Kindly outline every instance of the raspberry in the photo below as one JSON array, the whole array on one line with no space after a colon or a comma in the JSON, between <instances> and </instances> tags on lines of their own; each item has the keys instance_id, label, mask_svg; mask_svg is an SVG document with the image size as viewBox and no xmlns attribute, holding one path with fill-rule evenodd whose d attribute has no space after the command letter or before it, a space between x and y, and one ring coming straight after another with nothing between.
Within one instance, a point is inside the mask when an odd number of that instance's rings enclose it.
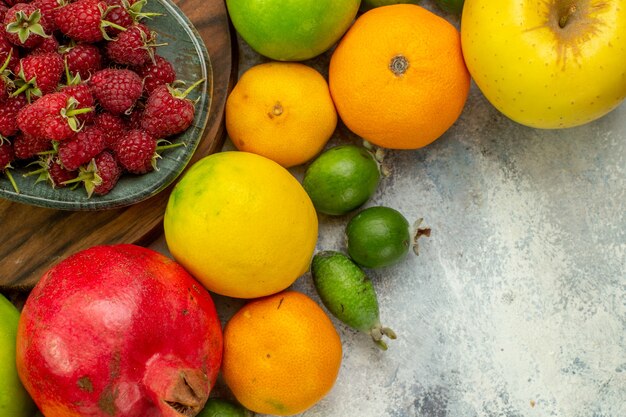
<instances>
[{"instance_id":1,"label":"raspberry","mask_svg":"<svg viewBox=\"0 0 626 417\"><path fill-rule=\"evenodd\" d=\"M22 132L20 132L14 139L13 143L15 155L17 159L28 159L37 155L38 153L46 151L52 148L52 144L49 140L36 138L28 135Z\"/></svg>"},{"instance_id":2,"label":"raspberry","mask_svg":"<svg viewBox=\"0 0 626 417\"><path fill-rule=\"evenodd\" d=\"M121 166L129 172L135 174L143 174L155 169L155 154L157 145L157 141L144 130L132 130L117 141L113 149L116 157Z\"/></svg>"},{"instance_id":3,"label":"raspberry","mask_svg":"<svg viewBox=\"0 0 626 417\"><path fill-rule=\"evenodd\" d=\"M67 63L68 69L72 75L78 74L83 80L87 80L93 74L102 68L102 55L99 48L94 45L88 44L77 44L76 46L64 47L61 49L63 58Z\"/></svg>"},{"instance_id":4,"label":"raspberry","mask_svg":"<svg viewBox=\"0 0 626 417\"><path fill-rule=\"evenodd\" d=\"M166 84L172 84L176 79L176 73L171 63L164 58L158 55L155 55L155 63L150 62L137 70L138 75L144 80L144 91L148 96L158 86Z\"/></svg>"},{"instance_id":5,"label":"raspberry","mask_svg":"<svg viewBox=\"0 0 626 417\"><path fill-rule=\"evenodd\" d=\"M156 88L150 95L147 100L141 123L142 128L155 137L161 138L173 135L181 132L185 130L192 124L195 114L195 110L193 102L185 97L199 82L184 92L180 92L166 85L162 85Z\"/></svg>"},{"instance_id":6,"label":"raspberry","mask_svg":"<svg viewBox=\"0 0 626 417\"><path fill-rule=\"evenodd\" d=\"M127 129L123 119L119 116L108 113L101 113L94 118L94 125L101 129L103 131L107 148L111 149L118 140L123 136Z\"/></svg>"},{"instance_id":7,"label":"raspberry","mask_svg":"<svg viewBox=\"0 0 626 417\"><path fill-rule=\"evenodd\" d=\"M88 162L97 155L104 150L106 145L103 132L99 128L91 126L78 133L71 139L63 142L59 145L58 154L59 159L65 169L71 171L75 171L82 165Z\"/></svg>"},{"instance_id":8,"label":"raspberry","mask_svg":"<svg viewBox=\"0 0 626 417\"><path fill-rule=\"evenodd\" d=\"M105 2L97 0L80 0L66 5L56 11L55 22L58 29L69 38L77 41L91 43L100 41L104 39L103 32L103 19L107 6Z\"/></svg>"},{"instance_id":9,"label":"raspberry","mask_svg":"<svg viewBox=\"0 0 626 417\"><path fill-rule=\"evenodd\" d=\"M0 103L0 136L8 137L16 134L19 129L17 122L17 116L20 110L27 104L26 97L22 95L17 95L19 96L6 98Z\"/></svg>"},{"instance_id":10,"label":"raspberry","mask_svg":"<svg viewBox=\"0 0 626 417\"><path fill-rule=\"evenodd\" d=\"M89 84L96 99L105 111L115 114L121 114L131 110L135 103L142 93L142 85L141 78L133 71L126 69L118 69L109 68L98 71L94 74L89 82Z\"/></svg>"},{"instance_id":11,"label":"raspberry","mask_svg":"<svg viewBox=\"0 0 626 417\"><path fill-rule=\"evenodd\" d=\"M3 25L6 31L6 39L14 45L29 49L35 47L41 43L45 37L49 37L52 30L46 19L41 12L36 6L25 3L18 3L9 9L4 16Z\"/></svg>"},{"instance_id":12,"label":"raspberry","mask_svg":"<svg viewBox=\"0 0 626 417\"><path fill-rule=\"evenodd\" d=\"M143 24L136 24L119 34L116 40L108 42L106 46L106 53L110 60L118 64L138 67L146 64L154 59L154 52L156 44L156 34L152 32Z\"/></svg>"}]
</instances>

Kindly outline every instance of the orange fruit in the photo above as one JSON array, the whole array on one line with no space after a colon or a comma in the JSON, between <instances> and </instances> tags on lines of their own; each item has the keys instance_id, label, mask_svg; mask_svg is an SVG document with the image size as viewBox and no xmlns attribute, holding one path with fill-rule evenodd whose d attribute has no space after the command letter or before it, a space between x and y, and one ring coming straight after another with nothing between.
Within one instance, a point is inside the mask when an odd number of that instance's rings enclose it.
<instances>
[{"instance_id":1,"label":"orange fruit","mask_svg":"<svg viewBox=\"0 0 626 417\"><path fill-rule=\"evenodd\" d=\"M329 72L329 83L332 96L339 115L348 128L366 140L381 147L396 149L416 149L427 145L437 139L453 125L463 110L470 87L470 76L463 59L459 31L446 20L419 6L407 4L399 4L375 8L361 15L339 43L331 58Z\"/></svg>"},{"instance_id":2,"label":"orange fruit","mask_svg":"<svg viewBox=\"0 0 626 417\"><path fill-rule=\"evenodd\" d=\"M224 330L224 349L222 369L224 380L239 402L245 407L257 413L279 415L293 415L305 411L324 397L331 389L338 375L342 357L342 348L340 338L331 321L318 304L306 295L293 291L287 291L252 301L239 310L227 323Z\"/></svg>"},{"instance_id":3,"label":"orange fruit","mask_svg":"<svg viewBox=\"0 0 626 417\"><path fill-rule=\"evenodd\" d=\"M333 134L337 123L337 114L329 90L328 84L321 74L314 69L303 64L295 63L271 62L254 66L244 73L229 96L226 106L226 129L234 145L240 150L259 154L275 161L287 168L305 163L319 153Z\"/></svg>"}]
</instances>

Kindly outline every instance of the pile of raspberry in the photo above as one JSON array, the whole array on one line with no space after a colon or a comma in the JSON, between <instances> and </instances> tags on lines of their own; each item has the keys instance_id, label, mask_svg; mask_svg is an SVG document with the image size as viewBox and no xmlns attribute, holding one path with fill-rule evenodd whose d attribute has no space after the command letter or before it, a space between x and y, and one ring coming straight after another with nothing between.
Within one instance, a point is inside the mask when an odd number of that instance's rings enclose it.
<instances>
[{"instance_id":1,"label":"pile of raspberry","mask_svg":"<svg viewBox=\"0 0 626 417\"><path fill-rule=\"evenodd\" d=\"M27 174L37 175L37 181L46 180L53 188L84 184L88 194L104 195L114 188L123 173L144 174L155 169L158 151L174 145L162 145L167 138L185 131L194 120L194 103L185 96L201 81L184 91L175 88L176 73L171 63L156 53L156 33L141 21L151 13L141 13L146 0L0 0L0 171L5 173L19 193L10 170L18 164L33 168Z\"/></svg>"}]
</instances>

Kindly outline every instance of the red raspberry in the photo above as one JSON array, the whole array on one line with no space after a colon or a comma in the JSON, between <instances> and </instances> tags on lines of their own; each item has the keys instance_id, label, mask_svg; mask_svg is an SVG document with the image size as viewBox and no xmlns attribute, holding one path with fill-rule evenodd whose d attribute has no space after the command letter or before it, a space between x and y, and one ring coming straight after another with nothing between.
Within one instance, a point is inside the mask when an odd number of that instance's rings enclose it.
<instances>
[{"instance_id":1,"label":"red raspberry","mask_svg":"<svg viewBox=\"0 0 626 417\"><path fill-rule=\"evenodd\" d=\"M91 108L92 111L77 116L77 119L82 123L86 123L93 119L94 115L95 107L95 100L88 85L85 83L81 83L76 85L68 85L61 88L60 91L61 91L76 99L78 103L76 107L83 108Z\"/></svg>"},{"instance_id":2,"label":"red raspberry","mask_svg":"<svg viewBox=\"0 0 626 417\"><path fill-rule=\"evenodd\" d=\"M73 136L78 127L78 122L76 119L76 115L86 111L90 111L90 109L81 109L76 107L76 100L62 92L47 94L35 102L22 108L19 112L17 118L17 122L18 126L24 133L38 138L58 141L67 140Z\"/></svg>"},{"instance_id":3,"label":"red raspberry","mask_svg":"<svg viewBox=\"0 0 626 417\"><path fill-rule=\"evenodd\" d=\"M105 195L113 189L117 183L122 173L122 169L118 164L116 160L110 152L104 151L95 157L91 163L85 169L81 168L79 179L82 175L89 198L94 192L99 195Z\"/></svg>"},{"instance_id":4,"label":"red raspberry","mask_svg":"<svg viewBox=\"0 0 626 417\"><path fill-rule=\"evenodd\" d=\"M156 88L150 95L147 100L141 123L142 128L156 138L161 138L173 135L185 131L193 122L195 114L194 103L185 97L197 83L186 91L182 93L166 85L162 85Z\"/></svg>"},{"instance_id":5,"label":"red raspberry","mask_svg":"<svg viewBox=\"0 0 626 417\"><path fill-rule=\"evenodd\" d=\"M15 155L17 159L28 159L37 155L38 153L46 151L52 148L52 144L49 140L36 138L20 132L14 139L13 143Z\"/></svg>"},{"instance_id":6,"label":"red raspberry","mask_svg":"<svg viewBox=\"0 0 626 417\"><path fill-rule=\"evenodd\" d=\"M77 176L77 171L69 171L63 168L58 158L53 159L48 166L48 179L51 184L53 188L62 187L66 186L65 182L75 179Z\"/></svg>"},{"instance_id":7,"label":"red raspberry","mask_svg":"<svg viewBox=\"0 0 626 417\"><path fill-rule=\"evenodd\" d=\"M13 149L13 145L7 140L2 140L0 143L0 173L4 173L7 177L11 183L15 192L19 194L19 190L17 185L10 171L12 167L11 164L15 158Z\"/></svg>"},{"instance_id":8,"label":"red raspberry","mask_svg":"<svg viewBox=\"0 0 626 417\"><path fill-rule=\"evenodd\" d=\"M27 104L26 97L22 95L17 95L19 96L4 99L0 104L0 135L6 137L15 135L18 131L17 116L20 110Z\"/></svg>"},{"instance_id":9,"label":"red raspberry","mask_svg":"<svg viewBox=\"0 0 626 417\"><path fill-rule=\"evenodd\" d=\"M41 43L45 37L49 37L52 32L52 30L46 19L41 12L36 6L25 3L18 3L9 9L4 16L3 22L6 32L6 39L13 44L19 46L30 49L35 47Z\"/></svg>"},{"instance_id":10,"label":"red raspberry","mask_svg":"<svg viewBox=\"0 0 626 417\"><path fill-rule=\"evenodd\" d=\"M64 168L70 171L75 171L82 165L88 162L93 158L104 150L106 145L103 132L99 128L91 126L78 133L71 139L63 142L59 145L58 156Z\"/></svg>"},{"instance_id":11,"label":"red raspberry","mask_svg":"<svg viewBox=\"0 0 626 417\"><path fill-rule=\"evenodd\" d=\"M108 68L99 71L94 74L89 82L91 88L94 96L104 110L114 114L121 114L130 111L135 104L137 100L142 94L142 84L141 79L135 72L125 69L120 69Z\"/></svg>"},{"instance_id":12,"label":"red raspberry","mask_svg":"<svg viewBox=\"0 0 626 417\"><path fill-rule=\"evenodd\" d=\"M74 75L78 74L83 80L87 80L93 74L103 67L102 59L102 55L99 48L97 46L89 44L78 44L74 46L62 48L62 57L67 63L68 68L71 74Z\"/></svg>"},{"instance_id":13,"label":"red raspberry","mask_svg":"<svg viewBox=\"0 0 626 417\"><path fill-rule=\"evenodd\" d=\"M116 143L113 149L116 157L121 166L129 172L135 174L143 174L151 171L155 169L156 161L156 155L157 141L144 130L131 130Z\"/></svg>"},{"instance_id":14,"label":"red raspberry","mask_svg":"<svg viewBox=\"0 0 626 417\"><path fill-rule=\"evenodd\" d=\"M44 53L32 54L25 57L20 60L19 68L16 72L21 80L17 82L18 90L23 90L29 100L32 95L41 96L55 91L60 82L64 69L63 61L60 55L54 52L46 52Z\"/></svg>"},{"instance_id":15,"label":"red raspberry","mask_svg":"<svg viewBox=\"0 0 626 417\"><path fill-rule=\"evenodd\" d=\"M104 134L106 144L109 149L124 135L127 129L124 120L120 116L109 113L101 113L96 116L93 123L96 126L102 130Z\"/></svg>"},{"instance_id":16,"label":"red raspberry","mask_svg":"<svg viewBox=\"0 0 626 417\"><path fill-rule=\"evenodd\" d=\"M62 5L64 4L64 0L35 0L30 3L40 10L42 17L46 20L50 33L52 33L57 29L55 22L57 12Z\"/></svg>"},{"instance_id":17,"label":"red raspberry","mask_svg":"<svg viewBox=\"0 0 626 417\"><path fill-rule=\"evenodd\" d=\"M20 56L18 48L12 44L4 37L2 27L0 24L0 65L4 64L10 53L11 53L11 57L7 68L15 68L19 63Z\"/></svg>"},{"instance_id":18,"label":"red raspberry","mask_svg":"<svg viewBox=\"0 0 626 417\"><path fill-rule=\"evenodd\" d=\"M46 38L37 46L31 50L31 53L36 53L51 52L58 53L60 47L59 43L55 37L51 36L51 37Z\"/></svg>"},{"instance_id":19,"label":"red raspberry","mask_svg":"<svg viewBox=\"0 0 626 417\"><path fill-rule=\"evenodd\" d=\"M169 84L173 83L176 79L176 73L171 63L164 58L158 55L155 55L155 63L149 62L145 65L137 70L138 75L144 80L144 94L149 95L157 87L160 85Z\"/></svg>"},{"instance_id":20,"label":"red raspberry","mask_svg":"<svg viewBox=\"0 0 626 417\"><path fill-rule=\"evenodd\" d=\"M110 60L118 64L138 67L144 65L153 60L156 43L156 33L150 31L144 24L136 24L118 35L117 39L107 43L106 48L106 53Z\"/></svg>"},{"instance_id":21,"label":"red raspberry","mask_svg":"<svg viewBox=\"0 0 626 417\"><path fill-rule=\"evenodd\" d=\"M59 9L55 17L55 23L58 29L68 37L76 41L81 42L94 43L104 39L103 32L103 18L106 12L107 6L105 2L97 0L80 0L68 4Z\"/></svg>"},{"instance_id":22,"label":"red raspberry","mask_svg":"<svg viewBox=\"0 0 626 417\"><path fill-rule=\"evenodd\" d=\"M108 6L112 7L106 15L106 20L120 27L127 28L133 25L136 21L136 12L131 10L138 8L133 6L138 0L105 0ZM114 36L120 33L121 31L114 27L107 27L106 31L109 35ZM144 5L145 1L143 1Z\"/></svg>"}]
</instances>

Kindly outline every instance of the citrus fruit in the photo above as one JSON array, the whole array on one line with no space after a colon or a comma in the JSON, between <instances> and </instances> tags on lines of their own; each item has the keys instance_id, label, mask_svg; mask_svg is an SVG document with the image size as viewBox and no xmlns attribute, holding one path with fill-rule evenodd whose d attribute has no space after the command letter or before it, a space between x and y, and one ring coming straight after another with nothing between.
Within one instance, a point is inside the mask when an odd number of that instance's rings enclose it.
<instances>
[{"instance_id":1,"label":"citrus fruit","mask_svg":"<svg viewBox=\"0 0 626 417\"><path fill-rule=\"evenodd\" d=\"M30 417L35 409L34 403L20 381L16 366L16 342L18 323L20 314L13 304L0 294L0 416L23 417Z\"/></svg>"},{"instance_id":2,"label":"citrus fruit","mask_svg":"<svg viewBox=\"0 0 626 417\"><path fill-rule=\"evenodd\" d=\"M367 11L372 8L384 6L388 5L404 3L413 4L419 4L421 0L362 0L361 5L361 10Z\"/></svg>"},{"instance_id":3,"label":"citrus fruit","mask_svg":"<svg viewBox=\"0 0 626 417\"><path fill-rule=\"evenodd\" d=\"M436 4L443 10L449 13L457 14L461 14L464 4L464 0L436 0Z\"/></svg>"},{"instance_id":4,"label":"citrus fruit","mask_svg":"<svg viewBox=\"0 0 626 417\"><path fill-rule=\"evenodd\" d=\"M323 53L336 43L354 20L360 4L360 0L226 0L228 12L234 27L241 36L255 51L272 59L283 61L299 61L309 59Z\"/></svg>"},{"instance_id":5,"label":"citrus fruit","mask_svg":"<svg viewBox=\"0 0 626 417\"><path fill-rule=\"evenodd\" d=\"M326 80L315 69L299 63L271 62L255 66L246 71L237 83L228 98L226 106L226 129L233 143L239 150L257 153L275 161L285 167L290 167L302 164L311 159L321 151L333 133L337 123L337 115Z\"/></svg>"},{"instance_id":6,"label":"citrus fruit","mask_svg":"<svg viewBox=\"0 0 626 417\"><path fill-rule=\"evenodd\" d=\"M352 145L340 145L327 150L316 159L306 170L302 183L304 188L309 195L316 209L322 213L332 215L340 215L345 214L357 208L366 202L375 192L379 182L380 176L378 165L373 156L365 148Z\"/></svg>"},{"instance_id":7,"label":"citrus fruit","mask_svg":"<svg viewBox=\"0 0 626 417\"><path fill-rule=\"evenodd\" d=\"M375 268L387 266L397 263L407 255L411 244L411 240L408 221L401 213L394 209L382 206L368 208L360 212L349 221L346 227L347 245L348 254L358 264L368 268Z\"/></svg>"},{"instance_id":8,"label":"citrus fruit","mask_svg":"<svg viewBox=\"0 0 626 417\"><path fill-rule=\"evenodd\" d=\"M251 417L252 413L240 405L224 399L218 398L209 398L205 406L197 416L198 417Z\"/></svg>"},{"instance_id":9,"label":"citrus fruit","mask_svg":"<svg viewBox=\"0 0 626 417\"><path fill-rule=\"evenodd\" d=\"M385 335L395 340L396 336L391 329L382 326L380 322L377 296L371 281L362 270L350 258L343 254L335 251L324 251L314 255L311 267L311 271L315 287L323 303L334 316L352 328L370 334L375 343L383 350L387 350L387 344L381 339Z\"/></svg>"},{"instance_id":10,"label":"citrus fruit","mask_svg":"<svg viewBox=\"0 0 626 417\"><path fill-rule=\"evenodd\" d=\"M366 140L384 148L403 149L416 149L427 145L437 139L453 125L463 110L470 88L470 77L464 62L458 30L444 19L419 6L407 4L397 4L372 9L360 16L339 43L331 58L329 70L329 85L339 116L349 129Z\"/></svg>"},{"instance_id":11,"label":"citrus fruit","mask_svg":"<svg viewBox=\"0 0 626 417\"><path fill-rule=\"evenodd\" d=\"M287 291L249 302L227 322L224 332L224 355L222 369L224 380L239 402L247 408L258 413L280 415L293 415L308 409L320 400L330 391L337 377L342 357L341 341L330 319L317 303L304 294L292 291Z\"/></svg>"},{"instance_id":12,"label":"citrus fruit","mask_svg":"<svg viewBox=\"0 0 626 417\"><path fill-rule=\"evenodd\" d=\"M275 293L286 288L308 269L317 239L318 223L314 206L299 182L285 168L267 158L247 152L229 151L210 155L193 164L174 188L169 198L164 217L164 229L167 245L174 258L180 263L208 289L219 294L240 298L254 298Z\"/></svg>"}]
</instances>

